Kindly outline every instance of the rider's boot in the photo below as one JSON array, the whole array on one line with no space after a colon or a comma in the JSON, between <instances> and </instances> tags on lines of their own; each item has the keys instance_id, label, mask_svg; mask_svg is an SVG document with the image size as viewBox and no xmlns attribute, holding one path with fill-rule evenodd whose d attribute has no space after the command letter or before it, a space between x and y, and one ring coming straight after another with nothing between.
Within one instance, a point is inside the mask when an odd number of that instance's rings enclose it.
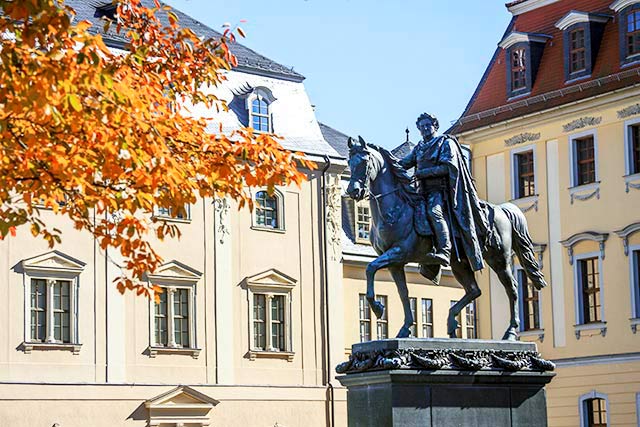
<instances>
[{"instance_id":1,"label":"rider's boot","mask_svg":"<svg viewBox=\"0 0 640 427\"><path fill-rule=\"evenodd\" d=\"M451 253L451 242L449 230L445 222L433 221L434 233L434 246L435 252L431 252L427 254L427 260L445 267L449 266Z\"/></svg>"}]
</instances>

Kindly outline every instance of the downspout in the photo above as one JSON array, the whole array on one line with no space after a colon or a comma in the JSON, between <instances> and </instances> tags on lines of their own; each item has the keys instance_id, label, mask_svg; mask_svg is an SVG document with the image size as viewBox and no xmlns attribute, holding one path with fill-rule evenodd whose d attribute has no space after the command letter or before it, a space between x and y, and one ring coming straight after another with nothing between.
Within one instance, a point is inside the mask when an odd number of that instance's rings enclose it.
<instances>
[{"instance_id":1,"label":"downspout","mask_svg":"<svg viewBox=\"0 0 640 427\"><path fill-rule=\"evenodd\" d=\"M331 379L331 350L329 322L329 284L328 261L327 226L327 219L326 206L327 202L326 191L326 173L331 165L331 161L328 155L324 155L325 165L322 170L321 180L322 194L322 209L323 231L323 247L324 279L325 311L324 313L327 355L326 360L326 383L329 395L330 413L330 426L333 427L335 424L335 412L334 389Z\"/></svg>"}]
</instances>

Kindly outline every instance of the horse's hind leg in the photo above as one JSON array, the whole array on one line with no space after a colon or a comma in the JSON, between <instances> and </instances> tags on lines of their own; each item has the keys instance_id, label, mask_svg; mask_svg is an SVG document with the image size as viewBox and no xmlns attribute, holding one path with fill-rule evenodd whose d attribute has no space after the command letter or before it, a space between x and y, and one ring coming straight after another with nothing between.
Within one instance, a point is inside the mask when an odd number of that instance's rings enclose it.
<instances>
[{"instance_id":1,"label":"horse's hind leg","mask_svg":"<svg viewBox=\"0 0 640 427\"><path fill-rule=\"evenodd\" d=\"M452 258L452 271L457 281L462 285L465 290L465 295L455 304L450 309L447 324L447 331L450 338L456 338L456 331L459 326L456 317L465 307L481 295L480 289L475 279L474 272L466 259L459 261Z\"/></svg>"},{"instance_id":2,"label":"horse's hind leg","mask_svg":"<svg viewBox=\"0 0 640 427\"><path fill-rule=\"evenodd\" d=\"M411 332L410 328L414 321L411 309L408 290L406 283L406 278L403 265L396 265L388 268L396 285L403 306L404 314L404 323L396 337L399 338L405 338L410 336Z\"/></svg>"}]
</instances>

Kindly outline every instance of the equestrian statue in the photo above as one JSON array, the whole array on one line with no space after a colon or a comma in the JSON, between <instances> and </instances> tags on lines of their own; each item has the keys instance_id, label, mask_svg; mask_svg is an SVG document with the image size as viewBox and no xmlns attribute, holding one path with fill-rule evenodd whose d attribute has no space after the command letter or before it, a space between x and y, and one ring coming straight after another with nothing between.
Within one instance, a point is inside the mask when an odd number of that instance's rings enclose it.
<instances>
[{"instance_id":1,"label":"equestrian statue","mask_svg":"<svg viewBox=\"0 0 640 427\"><path fill-rule=\"evenodd\" d=\"M425 113L420 116L416 124L423 138L406 158L398 159L386 149L367 143L360 136L358 141L348 139L351 178L346 193L357 201L369 197L372 222L370 233L371 244L379 256L366 267L367 289L366 297L375 315L379 318L383 315L385 307L375 299L374 280L376 272L382 268L388 268L396 285L403 305L404 323L397 335L398 338L410 337L413 321L404 268L407 263L414 262L420 264L420 274L438 285L442 267L450 266L454 276L465 290L465 295L450 308L447 323L447 334L454 339L458 325L456 316L469 304L480 296L481 292L475 279L475 272L483 269L486 263L494 270L505 289L510 303L510 322L502 340L516 340L519 328L518 299L518 285L512 273L512 252L516 254L528 278L536 289L542 289L546 283L533 251L533 244L527 228L526 218L518 207L510 203L496 205L480 200L460 145L454 136L437 134L439 124L437 118ZM406 170L414 168L413 178Z\"/></svg>"}]
</instances>

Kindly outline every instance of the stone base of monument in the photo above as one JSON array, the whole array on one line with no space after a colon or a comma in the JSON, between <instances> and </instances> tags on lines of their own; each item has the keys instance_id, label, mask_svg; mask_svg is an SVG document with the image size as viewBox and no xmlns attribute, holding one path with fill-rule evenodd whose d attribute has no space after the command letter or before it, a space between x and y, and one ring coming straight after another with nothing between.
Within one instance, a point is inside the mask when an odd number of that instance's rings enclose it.
<instances>
[{"instance_id":1,"label":"stone base of monument","mask_svg":"<svg viewBox=\"0 0 640 427\"><path fill-rule=\"evenodd\" d=\"M375 341L353 345L351 359L337 366L338 379L347 389L348 427L421 426L441 427L445 426L538 427L547 426L546 398L544 387L554 376L552 363L541 358L534 343L499 341L449 339L413 339L409 338Z\"/></svg>"}]
</instances>

